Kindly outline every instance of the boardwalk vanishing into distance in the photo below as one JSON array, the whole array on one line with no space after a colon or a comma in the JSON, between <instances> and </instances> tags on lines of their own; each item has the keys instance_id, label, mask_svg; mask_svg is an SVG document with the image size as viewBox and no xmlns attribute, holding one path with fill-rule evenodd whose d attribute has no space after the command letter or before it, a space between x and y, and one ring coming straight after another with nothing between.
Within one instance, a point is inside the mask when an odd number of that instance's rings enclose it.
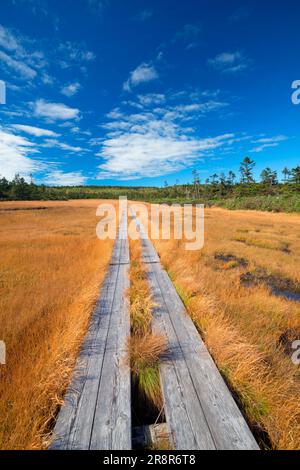
<instances>
[{"instance_id":1,"label":"boardwalk vanishing into distance","mask_svg":"<svg viewBox=\"0 0 300 470\"><path fill-rule=\"evenodd\" d=\"M148 238L142 225L136 217L135 211L130 211L140 230L142 249L142 261L146 264L151 294L154 302L152 326L154 331L163 334L167 339L168 349L166 357L162 362L160 369L160 373L165 412L171 443L176 449L187 450L240 449L255 450L259 448L246 422L232 396L185 308L175 288L168 275L161 265L156 251L152 243Z\"/></svg>"},{"instance_id":2,"label":"boardwalk vanishing into distance","mask_svg":"<svg viewBox=\"0 0 300 470\"><path fill-rule=\"evenodd\" d=\"M158 255L152 243L148 238L134 211L130 213L140 231L142 247L142 260L146 266L150 290L154 302L152 326L153 331L165 335L168 345L167 352L160 365L160 375L167 429L172 448L182 450L244 449L255 450L259 448L247 424L187 312L170 279L161 265ZM92 320L75 368L73 380L67 392L64 404L58 416L51 449L82 449L123 450L132 448L131 396L130 373L126 348L126 341L130 334L129 310L126 292L129 286L128 276L130 263L127 232L127 215L123 213L110 264Z\"/></svg>"},{"instance_id":3,"label":"boardwalk vanishing into distance","mask_svg":"<svg viewBox=\"0 0 300 470\"><path fill-rule=\"evenodd\" d=\"M129 253L127 233L127 215L122 213L118 236L115 243L110 264L92 320L75 368L73 380L68 390L54 430L54 440L50 449L115 450L131 450L131 399L130 370L127 362L126 341L130 334L130 324L128 302L126 296L126 292L129 286L128 272L129 268Z\"/></svg>"}]
</instances>

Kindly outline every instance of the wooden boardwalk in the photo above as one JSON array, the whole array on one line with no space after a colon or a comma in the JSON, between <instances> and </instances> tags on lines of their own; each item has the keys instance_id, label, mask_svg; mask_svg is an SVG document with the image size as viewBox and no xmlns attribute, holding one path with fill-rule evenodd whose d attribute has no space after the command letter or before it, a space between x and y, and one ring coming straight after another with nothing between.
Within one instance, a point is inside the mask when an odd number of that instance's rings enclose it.
<instances>
[{"instance_id":1,"label":"wooden boardwalk","mask_svg":"<svg viewBox=\"0 0 300 470\"><path fill-rule=\"evenodd\" d=\"M130 450L132 445L131 400L131 390L130 373L126 349L126 341L130 334L129 308L126 293L129 283L128 273L130 264L127 231L127 215L123 214L108 271L83 346L79 355L72 382L68 389L54 429L54 438L50 449ZM167 338L168 346L166 357L162 361L160 369L161 382L167 426L173 447L180 450L229 449L259 449L257 444L249 428L204 344L166 272L162 267L157 253L153 245L146 235L142 226L132 211L133 218L140 228L142 247L142 258L147 267L148 278L154 303L152 327L154 331L161 333Z\"/></svg>"},{"instance_id":2,"label":"wooden boardwalk","mask_svg":"<svg viewBox=\"0 0 300 470\"><path fill-rule=\"evenodd\" d=\"M115 243L111 261L89 329L78 359L73 380L67 392L64 404L60 411L54 431L54 439L50 449L117 450L131 449L131 397L130 372L126 356L126 341L130 333L130 324L128 302L126 298L126 291L129 286L128 272L129 268L129 252L127 234L127 215L123 214L121 220L118 236Z\"/></svg>"},{"instance_id":3,"label":"wooden boardwalk","mask_svg":"<svg viewBox=\"0 0 300 470\"><path fill-rule=\"evenodd\" d=\"M133 217L140 228L143 260L147 267L148 277L154 304L152 330L161 333L167 338L168 344L167 354L160 367L161 385L164 398L165 414L170 435L174 448L182 450L236 449L255 450L259 448L248 426L203 342L165 270L161 266L157 253L151 242L147 237L142 226L136 218L135 213L131 212Z\"/></svg>"}]
</instances>

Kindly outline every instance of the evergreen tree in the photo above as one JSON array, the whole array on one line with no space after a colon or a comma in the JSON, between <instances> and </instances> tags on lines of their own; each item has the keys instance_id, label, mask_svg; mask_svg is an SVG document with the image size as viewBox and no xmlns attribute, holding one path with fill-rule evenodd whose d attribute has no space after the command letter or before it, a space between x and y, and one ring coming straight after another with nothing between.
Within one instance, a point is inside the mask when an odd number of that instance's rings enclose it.
<instances>
[{"instance_id":1,"label":"evergreen tree","mask_svg":"<svg viewBox=\"0 0 300 470\"><path fill-rule=\"evenodd\" d=\"M30 198L30 193L29 186L25 179L18 174L16 174L15 177L12 182L12 186L11 188L13 197L17 199L22 200Z\"/></svg>"},{"instance_id":2,"label":"evergreen tree","mask_svg":"<svg viewBox=\"0 0 300 470\"><path fill-rule=\"evenodd\" d=\"M215 186L218 184L218 174L214 173L210 178L211 179L211 183L214 187Z\"/></svg>"},{"instance_id":3,"label":"evergreen tree","mask_svg":"<svg viewBox=\"0 0 300 470\"><path fill-rule=\"evenodd\" d=\"M0 179L0 198L7 198L10 188L10 184L8 180L4 177Z\"/></svg>"},{"instance_id":4,"label":"evergreen tree","mask_svg":"<svg viewBox=\"0 0 300 470\"><path fill-rule=\"evenodd\" d=\"M277 171L273 171L268 167L262 171L260 176L261 178L261 182L266 185L271 186L277 185L278 183Z\"/></svg>"},{"instance_id":5,"label":"evergreen tree","mask_svg":"<svg viewBox=\"0 0 300 470\"><path fill-rule=\"evenodd\" d=\"M229 185L234 185L236 178L236 176L234 172L233 171L229 171L227 180Z\"/></svg>"},{"instance_id":6,"label":"evergreen tree","mask_svg":"<svg viewBox=\"0 0 300 470\"><path fill-rule=\"evenodd\" d=\"M298 164L298 166L292 169L291 172L291 177L290 181L293 183L298 184L296 185L300 184L300 167Z\"/></svg>"},{"instance_id":7,"label":"evergreen tree","mask_svg":"<svg viewBox=\"0 0 300 470\"><path fill-rule=\"evenodd\" d=\"M195 168L192 172L193 177L194 193L194 197L197 198L199 197L199 193L200 179L198 171Z\"/></svg>"},{"instance_id":8,"label":"evergreen tree","mask_svg":"<svg viewBox=\"0 0 300 470\"><path fill-rule=\"evenodd\" d=\"M220 181L219 183L220 187L220 191L221 195L225 195L227 191L227 181L226 177L224 173L221 173L220 176Z\"/></svg>"},{"instance_id":9,"label":"evergreen tree","mask_svg":"<svg viewBox=\"0 0 300 470\"><path fill-rule=\"evenodd\" d=\"M282 173L284 176L284 182L287 182L289 179L290 174L290 170L286 167L284 167L283 171L282 169Z\"/></svg>"},{"instance_id":10,"label":"evergreen tree","mask_svg":"<svg viewBox=\"0 0 300 470\"><path fill-rule=\"evenodd\" d=\"M241 183L245 184L254 183L253 170L253 169L255 165L255 161L251 160L247 155L241 163L240 168L241 179Z\"/></svg>"}]
</instances>

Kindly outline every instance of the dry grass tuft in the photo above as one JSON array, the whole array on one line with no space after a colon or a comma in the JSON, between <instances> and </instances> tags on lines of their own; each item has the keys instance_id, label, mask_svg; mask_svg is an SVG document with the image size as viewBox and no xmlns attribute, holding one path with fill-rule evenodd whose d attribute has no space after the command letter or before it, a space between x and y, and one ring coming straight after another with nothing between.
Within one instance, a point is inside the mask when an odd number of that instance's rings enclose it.
<instances>
[{"instance_id":1,"label":"dry grass tuft","mask_svg":"<svg viewBox=\"0 0 300 470\"><path fill-rule=\"evenodd\" d=\"M131 324L132 336L143 336L151 331L151 312L153 304L149 291L148 283L146 277L146 271L145 266L140 262L141 250L140 243L131 241L130 244L131 257L130 278L131 283L130 290L130 302Z\"/></svg>"},{"instance_id":2,"label":"dry grass tuft","mask_svg":"<svg viewBox=\"0 0 300 470\"><path fill-rule=\"evenodd\" d=\"M165 338L159 335L151 333L148 333L142 337L138 336L132 336L128 342L128 353L130 356L130 361L132 373L134 378L138 384L140 392L159 409L163 407L163 402L160 388L159 365L162 357L166 350L166 343Z\"/></svg>"},{"instance_id":3,"label":"dry grass tuft","mask_svg":"<svg viewBox=\"0 0 300 470\"><path fill-rule=\"evenodd\" d=\"M141 394L155 406L159 409L163 407L163 402L160 388L159 365L162 356L166 349L166 340L160 335L151 333L151 313L153 305L149 290L145 267L141 262L140 258L141 254L141 246L139 241L130 241L131 259L132 260L130 274L131 285L130 290L131 318L131 330L132 334L128 342L128 351L133 377L137 384Z\"/></svg>"},{"instance_id":4,"label":"dry grass tuft","mask_svg":"<svg viewBox=\"0 0 300 470\"><path fill-rule=\"evenodd\" d=\"M131 268L130 273L131 286L130 290L131 320L131 330L133 335L139 336L143 336L151 330L151 310L154 305L150 296L147 281L145 268L134 258Z\"/></svg>"},{"instance_id":5,"label":"dry grass tuft","mask_svg":"<svg viewBox=\"0 0 300 470\"><path fill-rule=\"evenodd\" d=\"M130 355L131 368L135 376L138 376L140 372L144 369L150 368L154 368L158 365L160 360L162 356L166 350L166 342L165 338L161 335L156 334L152 333L148 333L142 337L132 336L129 340L128 348Z\"/></svg>"}]
</instances>

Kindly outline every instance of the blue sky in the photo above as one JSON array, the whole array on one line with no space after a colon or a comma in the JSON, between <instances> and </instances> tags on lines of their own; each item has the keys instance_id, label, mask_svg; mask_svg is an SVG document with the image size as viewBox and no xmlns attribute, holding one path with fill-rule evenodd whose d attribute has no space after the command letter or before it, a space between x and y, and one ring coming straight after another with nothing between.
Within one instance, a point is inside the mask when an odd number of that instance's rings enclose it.
<instances>
[{"instance_id":1,"label":"blue sky","mask_svg":"<svg viewBox=\"0 0 300 470\"><path fill-rule=\"evenodd\" d=\"M0 105L0 175L12 178L16 173L50 185L73 184L163 185L164 181L185 183L191 180L192 169L197 168L203 181L212 174L233 170L238 174L239 162L247 154L256 161L256 176L267 165L280 172L284 166L293 167L299 164L299 138L300 106L292 105L292 82L300 78L299 55L299 30L300 2L289 0L236 1L232 0L148 0L2 0L0 22L0 79L6 83L7 103Z\"/></svg>"}]
</instances>

